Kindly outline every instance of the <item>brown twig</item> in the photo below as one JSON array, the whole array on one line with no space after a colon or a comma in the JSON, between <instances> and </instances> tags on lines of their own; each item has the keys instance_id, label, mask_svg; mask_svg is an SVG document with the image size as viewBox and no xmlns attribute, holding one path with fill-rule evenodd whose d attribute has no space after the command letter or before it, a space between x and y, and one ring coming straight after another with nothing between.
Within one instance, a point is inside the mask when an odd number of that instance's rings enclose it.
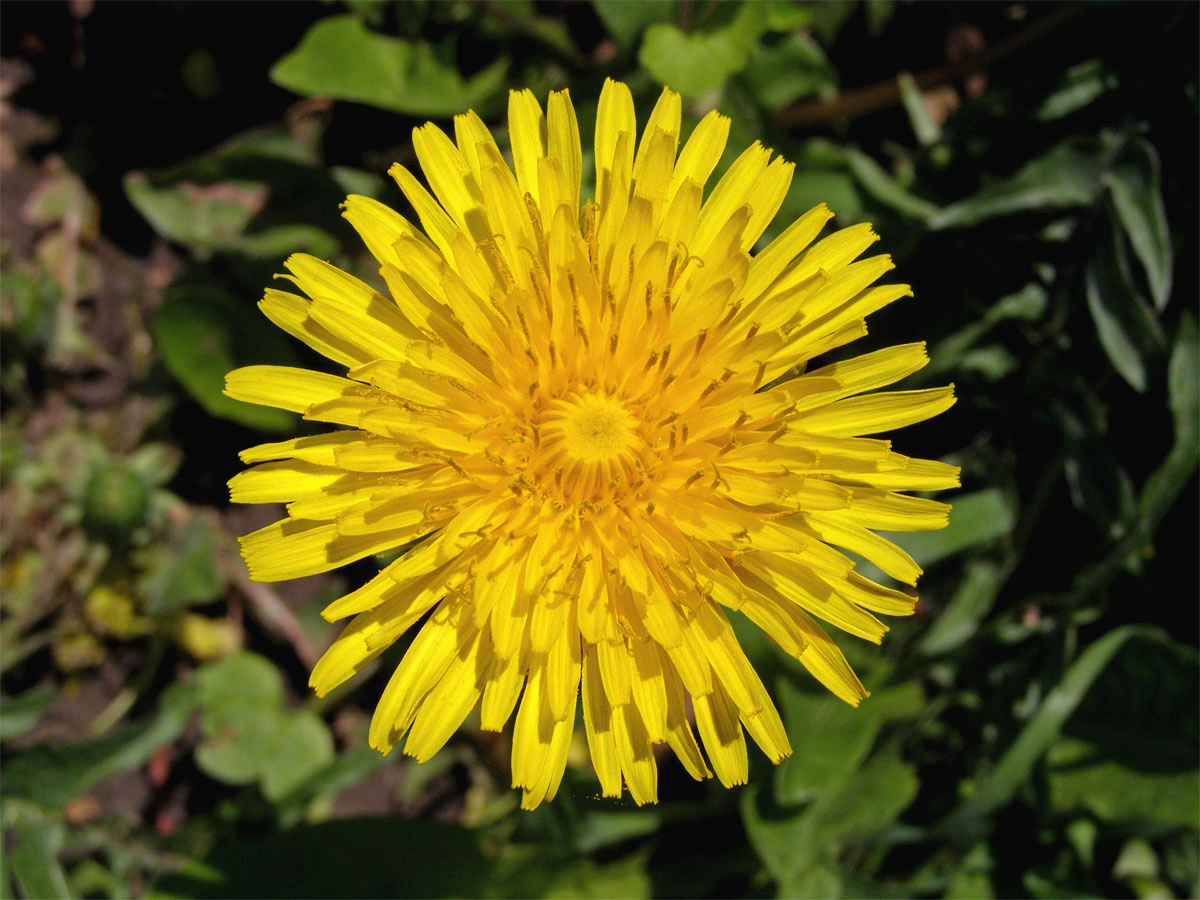
<instances>
[{"instance_id":1,"label":"brown twig","mask_svg":"<svg viewBox=\"0 0 1200 900\"><path fill-rule=\"evenodd\" d=\"M252 581L241 566L234 564L231 568L232 577L240 591L250 600L260 621L285 639L293 648L298 658L310 669L315 665L321 655L305 634L298 620L293 612L272 589L261 583Z\"/></svg>"},{"instance_id":2,"label":"brown twig","mask_svg":"<svg viewBox=\"0 0 1200 900\"><path fill-rule=\"evenodd\" d=\"M893 78L840 94L831 98L797 103L776 113L776 123L785 128L805 128L838 119L850 119L901 103L898 80ZM995 45L956 62L919 73L914 79L919 89L924 91L953 82L989 66L1035 42L1080 14L1083 5L1073 4L1063 6Z\"/></svg>"}]
</instances>

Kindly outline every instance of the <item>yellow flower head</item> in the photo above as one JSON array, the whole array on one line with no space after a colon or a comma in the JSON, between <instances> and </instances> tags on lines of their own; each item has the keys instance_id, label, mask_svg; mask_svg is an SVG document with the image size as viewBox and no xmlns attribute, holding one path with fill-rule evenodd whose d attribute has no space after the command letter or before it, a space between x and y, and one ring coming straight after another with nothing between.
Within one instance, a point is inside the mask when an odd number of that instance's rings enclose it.
<instances>
[{"instance_id":1,"label":"yellow flower head","mask_svg":"<svg viewBox=\"0 0 1200 900\"><path fill-rule=\"evenodd\" d=\"M915 598L865 579L836 546L860 555L903 583L914 584L921 570L906 553L871 530L936 529L947 523L948 505L899 493L956 487L956 467L901 455L872 435L931 417L954 403L952 388L865 394L918 370L928 361L923 343L893 347L800 374L811 358L865 335L864 316L911 292L906 285L871 286L893 266L887 255L855 261L878 238L866 224L816 238L833 214L823 205L807 213L756 255L750 253L784 200L794 168L757 143L741 154L706 197L703 189L723 150L730 122L714 111L701 120L680 152L681 98L665 89L638 139L628 87L608 80L599 100L595 140L596 198L580 204L582 153L576 118L567 91L551 93L545 112L529 90L510 95L511 168L474 112L456 117L454 142L432 123L414 130L414 147L432 194L402 165L390 171L420 219L421 229L369 197L349 196L344 213L379 263L389 297L323 261L298 253L285 264L304 296L268 289L260 307L281 328L348 369L346 378L286 367L252 366L228 374L227 394L348 428L248 449L240 456L254 466L229 482L234 502L287 502L288 517L241 539L250 576L263 582L305 576L416 542L372 580L323 611L329 620L355 616L311 673L320 695L345 682L423 619L372 717L370 744L385 754L404 738L404 752L423 762L438 751L478 703L481 728L500 732L515 710L511 777L528 809L554 796L563 775L580 697L591 758L605 796L620 796L623 782L638 805L657 800L655 744L668 743L691 775L734 785L748 777L744 728L774 763L791 751L773 703L735 638L727 610L744 614L840 698L856 705L867 693L817 619L877 643L887 628L871 614L910 615Z\"/></svg>"}]
</instances>

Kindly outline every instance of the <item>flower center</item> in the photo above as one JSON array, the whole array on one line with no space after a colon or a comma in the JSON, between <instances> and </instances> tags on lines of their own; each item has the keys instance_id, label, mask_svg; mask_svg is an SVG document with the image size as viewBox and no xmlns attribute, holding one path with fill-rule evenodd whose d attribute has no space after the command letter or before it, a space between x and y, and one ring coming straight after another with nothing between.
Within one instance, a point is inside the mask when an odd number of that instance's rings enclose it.
<instances>
[{"instance_id":1,"label":"flower center","mask_svg":"<svg viewBox=\"0 0 1200 900\"><path fill-rule=\"evenodd\" d=\"M585 463L596 463L631 455L638 439L636 418L615 398L602 394L584 394L568 398L554 405L559 407L557 416L552 415L548 424L551 432L558 431L566 454L569 458Z\"/></svg>"}]
</instances>

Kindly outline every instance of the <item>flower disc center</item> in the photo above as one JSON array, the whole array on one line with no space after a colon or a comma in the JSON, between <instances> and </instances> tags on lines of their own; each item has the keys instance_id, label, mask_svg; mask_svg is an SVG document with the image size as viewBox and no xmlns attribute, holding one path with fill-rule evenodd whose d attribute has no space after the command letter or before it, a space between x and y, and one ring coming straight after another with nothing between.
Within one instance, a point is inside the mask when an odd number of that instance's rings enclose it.
<instances>
[{"instance_id":1,"label":"flower disc center","mask_svg":"<svg viewBox=\"0 0 1200 900\"><path fill-rule=\"evenodd\" d=\"M563 404L560 423L565 450L569 456L581 462L596 462L615 459L630 452L638 439L636 418L616 399L602 394L585 394L570 399Z\"/></svg>"}]
</instances>

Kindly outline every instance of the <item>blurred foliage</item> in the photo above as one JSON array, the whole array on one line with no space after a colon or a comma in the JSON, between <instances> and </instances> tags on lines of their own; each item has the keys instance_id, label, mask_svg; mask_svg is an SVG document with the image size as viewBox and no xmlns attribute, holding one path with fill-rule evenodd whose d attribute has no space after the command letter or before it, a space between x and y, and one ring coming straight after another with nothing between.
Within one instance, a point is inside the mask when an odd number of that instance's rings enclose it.
<instances>
[{"instance_id":1,"label":"blurred foliage","mask_svg":"<svg viewBox=\"0 0 1200 900\"><path fill-rule=\"evenodd\" d=\"M1197 5L898 4L888 0L390 2L351 0L304 6L217 8L202 3L5 5L0 74L0 390L3 400L0 595L1 894L26 897L395 896L1191 897L1200 894L1196 539L1200 401L1195 264L1177 264L1196 245ZM738 634L781 706L796 753L775 770L759 757L744 790L693 784L674 761L663 763L658 807L601 800L579 735L559 798L523 814L508 787L508 739L467 729L427 765L383 759L365 747L366 724L386 673L379 663L323 702L307 694L306 672L335 632L316 611L375 564L276 587L249 583L231 538L271 519L269 510L229 510L224 489L240 448L304 427L293 415L232 402L219 393L223 372L245 362L324 363L268 326L252 305L288 253L305 249L370 279L374 268L337 212L348 191L405 206L381 176L391 162L414 163L407 128L475 107L504 143L507 89L570 87L584 136L586 186L596 97L605 76L627 80L644 117L665 82L685 95L685 131L714 106L733 117L728 162L754 139L798 163L793 186L772 234L815 203L828 201L842 224L872 220L917 297L874 318L870 347L927 339L933 362L909 384L958 383L955 411L896 439L899 450L962 464L965 482L945 531L896 537L927 570L916 617L896 622L881 652L839 638L873 695L857 712L825 693L743 622Z\"/></svg>"}]
</instances>

